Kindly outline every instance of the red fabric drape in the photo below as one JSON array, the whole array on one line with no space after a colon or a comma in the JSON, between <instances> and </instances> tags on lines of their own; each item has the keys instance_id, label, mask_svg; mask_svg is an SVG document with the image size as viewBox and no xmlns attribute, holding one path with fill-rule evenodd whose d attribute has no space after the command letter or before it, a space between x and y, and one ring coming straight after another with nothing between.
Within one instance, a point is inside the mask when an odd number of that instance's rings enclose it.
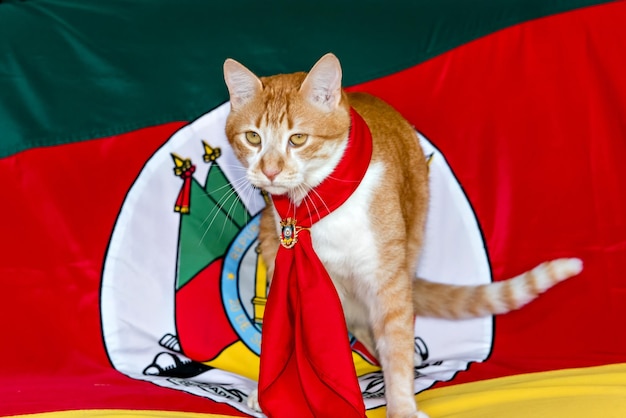
<instances>
[{"instance_id":1,"label":"red fabric drape","mask_svg":"<svg viewBox=\"0 0 626 418\"><path fill-rule=\"evenodd\" d=\"M357 188L369 165L372 151L371 133L364 121L356 111L351 110L351 126L348 144L340 163L326 180L306 196L306 201L296 206L284 195L271 197L281 219L291 218L297 221L292 234L297 234L297 242L291 248L281 247L277 253L275 270L264 319L259 386L259 400L263 411L270 417L361 417L365 416L363 400L355 372L348 339L348 333L340 301L331 279L313 249L309 228L316 222L343 204Z\"/></svg>"}]
</instances>

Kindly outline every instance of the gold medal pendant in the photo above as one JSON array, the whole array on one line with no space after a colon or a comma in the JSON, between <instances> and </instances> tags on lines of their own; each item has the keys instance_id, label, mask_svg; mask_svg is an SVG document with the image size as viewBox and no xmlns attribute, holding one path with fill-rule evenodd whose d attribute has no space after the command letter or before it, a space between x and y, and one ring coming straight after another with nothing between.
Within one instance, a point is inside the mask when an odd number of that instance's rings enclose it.
<instances>
[{"instance_id":1,"label":"gold medal pendant","mask_svg":"<svg viewBox=\"0 0 626 418\"><path fill-rule=\"evenodd\" d=\"M296 226L296 220L292 218L286 218L280 222L281 229L280 240L281 245L285 248L289 249L295 246L297 240L298 232L303 228Z\"/></svg>"}]
</instances>

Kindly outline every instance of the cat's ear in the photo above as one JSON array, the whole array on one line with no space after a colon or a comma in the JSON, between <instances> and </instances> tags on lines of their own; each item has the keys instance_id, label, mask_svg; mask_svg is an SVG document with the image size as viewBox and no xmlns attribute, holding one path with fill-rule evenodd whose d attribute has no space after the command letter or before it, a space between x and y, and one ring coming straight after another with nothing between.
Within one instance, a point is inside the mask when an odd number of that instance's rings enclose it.
<instances>
[{"instance_id":1,"label":"cat's ear","mask_svg":"<svg viewBox=\"0 0 626 418\"><path fill-rule=\"evenodd\" d=\"M340 102L342 95L341 85L342 77L342 71L340 63L336 56L332 53L328 53L319 59L307 75L300 88L300 92L313 104L326 111L331 111L337 108Z\"/></svg>"},{"instance_id":2,"label":"cat's ear","mask_svg":"<svg viewBox=\"0 0 626 418\"><path fill-rule=\"evenodd\" d=\"M229 58L224 63L224 78L230 95L231 107L235 108L239 107L247 102L255 95L261 91L263 87L262 83L259 78L243 65L236 61Z\"/></svg>"}]
</instances>

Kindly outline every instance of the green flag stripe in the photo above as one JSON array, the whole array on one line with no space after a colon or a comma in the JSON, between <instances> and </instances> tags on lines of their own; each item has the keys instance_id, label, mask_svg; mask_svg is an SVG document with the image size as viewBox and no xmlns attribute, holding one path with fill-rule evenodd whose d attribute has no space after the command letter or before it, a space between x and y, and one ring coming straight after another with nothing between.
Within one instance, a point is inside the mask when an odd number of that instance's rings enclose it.
<instances>
[{"instance_id":1,"label":"green flag stripe","mask_svg":"<svg viewBox=\"0 0 626 418\"><path fill-rule=\"evenodd\" d=\"M228 99L221 75L223 60L227 57L238 59L261 75L307 69L325 52L334 51L345 65L345 85L352 85L407 68L464 43L516 23L607 1L589 0L459 0L376 1L260 2L253 0L202 2L192 0L139 2L126 0L69 2L65 0L0 1L0 158L28 148L114 135L138 128L179 120L191 120Z\"/></svg>"}]
</instances>

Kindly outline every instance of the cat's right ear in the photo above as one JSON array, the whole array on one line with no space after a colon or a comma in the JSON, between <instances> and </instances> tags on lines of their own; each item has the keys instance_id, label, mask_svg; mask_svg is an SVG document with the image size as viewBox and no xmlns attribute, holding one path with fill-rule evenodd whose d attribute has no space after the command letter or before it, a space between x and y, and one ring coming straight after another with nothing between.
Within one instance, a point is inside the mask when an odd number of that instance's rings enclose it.
<instances>
[{"instance_id":1,"label":"cat's right ear","mask_svg":"<svg viewBox=\"0 0 626 418\"><path fill-rule=\"evenodd\" d=\"M224 63L224 77L230 96L231 106L234 110L246 103L253 97L262 90L263 86L259 78L243 65L232 59L228 58Z\"/></svg>"},{"instance_id":2,"label":"cat's right ear","mask_svg":"<svg viewBox=\"0 0 626 418\"><path fill-rule=\"evenodd\" d=\"M342 77L342 70L338 59L334 54L328 53L319 59L307 75L300 88L300 92L313 104L328 112L336 109L340 102L342 97L342 91L341 87Z\"/></svg>"}]
</instances>

